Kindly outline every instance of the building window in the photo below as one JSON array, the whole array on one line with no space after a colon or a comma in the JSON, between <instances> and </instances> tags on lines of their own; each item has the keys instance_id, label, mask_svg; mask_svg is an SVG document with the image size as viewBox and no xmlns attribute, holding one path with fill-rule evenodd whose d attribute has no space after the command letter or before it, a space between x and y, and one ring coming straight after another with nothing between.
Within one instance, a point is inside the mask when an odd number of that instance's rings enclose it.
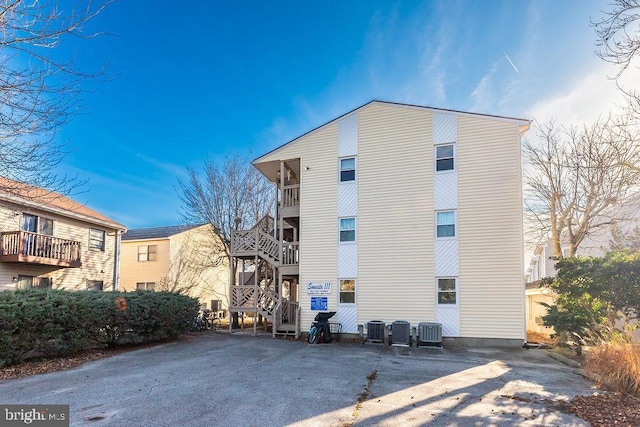
<instances>
[{"instance_id":1,"label":"building window","mask_svg":"<svg viewBox=\"0 0 640 427\"><path fill-rule=\"evenodd\" d=\"M341 304L351 304L355 303L355 279L340 279L340 287L339 300Z\"/></svg>"},{"instance_id":2,"label":"building window","mask_svg":"<svg viewBox=\"0 0 640 427\"><path fill-rule=\"evenodd\" d=\"M339 242L355 242L356 232L356 218L342 218L338 221L340 221L340 231Z\"/></svg>"},{"instance_id":3,"label":"building window","mask_svg":"<svg viewBox=\"0 0 640 427\"><path fill-rule=\"evenodd\" d=\"M445 145L441 146L436 146L436 171L448 171L454 169L454 145Z\"/></svg>"},{"instance_id":4,"label":"building window","mask_svg":"<svg viewBox=\"0 0 640 427\"><path fill-rule=\"evenodd\" d=\"M89 238L89 248L104 251L105 249L105 231L103 230L91 228Z\"/></svg>"},{"instance_id":5,"label":"building window","mask_svg":"<svg viewBox=\"0 0 640 427\"><path fill-rule=\"evenodd\" d=\"M443 212L437 212L436 217L437 237L456 237L455 224L455 211L445 211Z\"/></svg>"},{"instance_id":6,"label":"building window","mask_svg":"<svg viewBox=\"0 0 640 427\"><path fill-rule=\"evenodd\" d=\"M22 275L19 275L17 279L17 289L29 289L33 288L50 289L52 288L52 279L47 277L38 277Z\"/></svg>"},{"instance_id":7,"label":"building window","mask_svg":"<svg viewBox=\"0 0 640 427\"><path fill-rule=\"evenodd\" d=\"M142 245L138 247L138 262L154 261L158 260L157 259L157 245Z\"/></svg>"},{"instance_id":8,"label":"building window","mask_svg":"<svg viewBox=\"0 0 640 427\"><path fill-rule=\"evenodd\" d=\"M355 162L355 158L345 158L340 160L340 182L344 182L355 181L355 169L356 167Z\"/></svg>"},{"instance_id":9,"label":"building window","mask_svg":"<svg viewBox=\"0 0 640 427\"><path fill-rule=\"evenodd\" d=\"M437 300L438 304L445 305L453 305L457 304L456 279L454 278L437 278L438 291Z\"/></svg>"},{"instance_id":10,"label":"building window","mask_svg":"<svg viewBox=\"0 0 640 427\"><path fill-rule=\"evenodd\" d=\"M143 290L154 291L155 287L155 282L137 282L136 285L136 289L139 290Z\"/></svg>"},{"instance_id":11,"label":"building window","mask_svg":"<svg viewBox=\"0 0 640 427\"><path fill-rule=\"evenodd\" d=\"M22 222L22 230L29 232L53 236L53 220L51 219L41 217L34 215L23 213Z\"/></svg>"},{"instance_id":12,"label":"building window","mask_svg":"<svg viewBox=\"0 0 640 427\"><path fill-rule=\"evenodd\" d=\"M92 280L87 282L87 290L94 291L103 291L104 289L104 282L102 281L98 281Z\"/></svg>"}]
</instances>

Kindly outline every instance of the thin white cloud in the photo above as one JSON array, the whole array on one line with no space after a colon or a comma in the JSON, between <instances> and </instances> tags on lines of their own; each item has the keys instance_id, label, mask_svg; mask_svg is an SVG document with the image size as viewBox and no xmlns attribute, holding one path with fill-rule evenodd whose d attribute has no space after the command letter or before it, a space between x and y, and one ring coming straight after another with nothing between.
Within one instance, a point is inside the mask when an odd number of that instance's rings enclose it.
<instances>
[{"instance_id":1,"label":"thin white cloud","mask_svg":"<svg viewBox=\"0 0 640 427\"><path fill-rule=\"evenodd\" d=\"M574 83L561 92L535 102L528 111L529 116L539 121L544 122L552 118L566 125L590 123L611 113L620 112L620 107L624 101L622 94L617 87L615 82L606 77L610 65L605 63L599 63L591 71L576 79ZM629 69L621 82L640 82L640 68Z\"/></svg>"},{"instance_id":2,"label":"thin white cloud","mask_svg":"<svg viewBox=\"0 0 640 427\"><path fill-rule=\"evenodd\" d=\"M470 95L473 101L472 111L491 113L495 111L494 107L495 103L496 95L493 81L498 67L498 63L497 61L492 64L490 71L482 77Z\"/></svg>"}]
</instances>

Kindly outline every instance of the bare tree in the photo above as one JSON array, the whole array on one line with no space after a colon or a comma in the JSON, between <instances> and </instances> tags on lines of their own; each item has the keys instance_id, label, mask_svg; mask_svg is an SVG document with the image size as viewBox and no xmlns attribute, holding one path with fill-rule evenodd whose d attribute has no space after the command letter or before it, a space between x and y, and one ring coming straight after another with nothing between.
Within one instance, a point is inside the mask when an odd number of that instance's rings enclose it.
<instances>
[{"instance_id":1,"label":"bare tree","mask_svg":"<svg viewBox=\"0 0 640 427\"><path fill-rule=\"evenodd\" d=\"M632 65L640 56L640 0L614 0L611 4L611 10L602 10L603 16L602 20L596 22L592 21L591 24L595 29L597 37L596 44L598 48L595 53L602 59L617 66L617 72L612 78L616 80L618 87L624 95L626 100L625 110L628 116L636 120L636 124L640 123L640 93L636 87L625 87L620 83L619 79Z\"/></svg>"},{"instance_id":2,"label":"bare tree","mask_svg":"<svg viewBox=\"0 0 640 427\"><path fill-rule=\"evenodd\" d=\"M636 56L640 55L640 0L613 0L612 9L608 11L601 11L604 15L603 20L596 22L592 22L598 38L596 44L600 49L596 52L599 57L606 61L614 64L618 66L618 71L615 77L620 77L626 69L628 69Z\"/></svg>"},{"instance_id":3,"label":"bare tree","mask_svg":"<svg viewBox=\"0 0 640 427\"><path fill-rule=\"evenodd\" d=\"M626 202L637 192L640 181L640 139L634 127L627 126L626 122L616 122L612 117L589 126L565 128L559 126L554 122L536 125L539 142L524 140L525 182L527 187L526 208L528 218L540 239L551 239L555 258L563 258L562 247L565 243L569 250L567 256L572 257L586 238L604 227L609 227L613 221L621 222L627 219L615 217L621 212L618 208Z\"/></svg>"},{"instance_id":4,"label":"bare tree","mask_svg":"<svg viewBox=\"0 0 640 427\"><path fill-rule=\"evenodd\" d=\"M189 178L186 182L180 181L180 195L183 206L183 218L188 223L206 223L212 225L212 230L217 238L210 240L211 246L207 251L206 264L215 265L225 262L231 267L231 282L237 266L231 255L231 231L251 228L266 214L272 210L274 191L266 179L251 165L249 157L236 152L227 154L221 163L206 161L203 166L204 172L202 176L195 169L189 169Z\"/></svg>"},{"instance_id":5,"label":"bare tree","mask_svg":"<svg viewBox=\"0 0 640 427\"><path fill-rule=\"evenodd\" d=\"M59 1L36 0L0 0L0 121L0 175L13 181L67 194L73 186L73 179L56 176L54 171L67 152L66 147L54 141L56 129L69 121L79 108L79 96L82 92L81 84L85 79L105 76L105 69L90 74L77 67L72 56L65 58L64 51L60 47L70 41L95 37L98 33L85 33L83 29L87 23L104 10L113 0L79 0L74 6L71 1L61 5ZM11 195L17 186L8 181L0 184L0 189Z\"/></svg>"},{"instance_id":6,"label":"bare tree","mask_svg":"<svg viewBox=\"0 0 640 427\"><path fill-rule=\"evenodd\" d=\"M185 232L186 236L182 240L172 240L169 270L169 274L161 279L157 285L156 290L175 292L191 296L200 299L206 298L224 300L228 303L227 290L228 275L226 262L216 263L211 263L211 248L216 246L210 239L218 239L218 236L210 232L211 227L206 225L201 227L195 227ZM226 261L218 257L215 261Z\"/></svg>"}]
</instances>

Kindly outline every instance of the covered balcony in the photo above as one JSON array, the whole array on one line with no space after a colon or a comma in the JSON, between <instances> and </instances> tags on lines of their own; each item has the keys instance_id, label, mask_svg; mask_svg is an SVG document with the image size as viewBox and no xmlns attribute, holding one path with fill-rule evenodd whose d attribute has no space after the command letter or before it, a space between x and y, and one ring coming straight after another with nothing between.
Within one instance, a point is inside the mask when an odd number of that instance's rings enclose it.
<instances>
[{"instance_id":1,"label":"covered balcony","mask_svg":"<svg viewBox=\"0 0 640 427\"><path fill-rule=\"evenodd\" d=\"M63 267L81 267L81 242L59 238L47 235L24 231L0 232L0 262L22 263Z\"/></svg>"}]
</instances>

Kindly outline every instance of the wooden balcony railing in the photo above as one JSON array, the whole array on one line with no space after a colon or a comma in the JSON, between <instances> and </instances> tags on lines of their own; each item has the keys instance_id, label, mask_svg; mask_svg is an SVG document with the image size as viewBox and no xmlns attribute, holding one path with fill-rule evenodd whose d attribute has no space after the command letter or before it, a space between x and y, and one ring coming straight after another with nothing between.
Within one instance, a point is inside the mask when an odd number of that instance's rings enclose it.
<instances>
[{"instance_id":1,"label":"wooden balcony railing","mask_svg":"<svg viewBox=\"0 0 640 427\"><path fill-rule=\"evenodd\" d=\"M0 262L15 262L46 265L53 265L63 267L81 267L81 243L77 241L69 240L46 235L23 231L0 232L0 245L1 249L0 258Z\"/></svg>"},{"instance_id":2,"label":"wooden balcony railing","mask_svg":"<svg viewBox=\"0 0 640 427\"><path fill-rule=\"evenodd\" d=\"M300 185L296 183L295 185L283 186L281 202L281 208L287 208L298 207L300 204L300 199L299 195Z\"/></svg>"}]
</instances>

